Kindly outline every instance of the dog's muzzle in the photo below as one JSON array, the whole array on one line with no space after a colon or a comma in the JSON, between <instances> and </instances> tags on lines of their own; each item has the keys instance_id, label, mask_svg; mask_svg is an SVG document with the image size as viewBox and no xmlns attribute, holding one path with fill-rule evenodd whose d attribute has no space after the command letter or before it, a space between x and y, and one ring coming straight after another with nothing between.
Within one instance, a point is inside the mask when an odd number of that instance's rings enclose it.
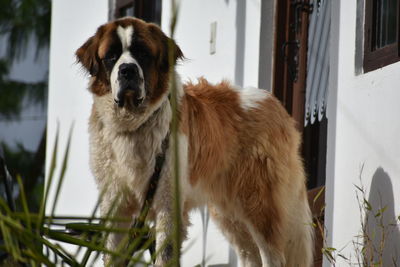
<instances>
[{"instance_id":1,"label":"dog's muzzle","mask_svg":"<svg viewBox=\"0 0 400 267\"><path fill-rule=\"evenodd\" d=\"M123 107L126 102L130 102L136 107L143 102L143 98L141 90L141 87L143 83L143 79L144 78L140 77L139 70L137 65L133 63L124 63L119 66L118 75L119 83L120 87L119 91L117 95L118 99L115 99L115 101L119 107Z\"/></svg>"}]
</instances>

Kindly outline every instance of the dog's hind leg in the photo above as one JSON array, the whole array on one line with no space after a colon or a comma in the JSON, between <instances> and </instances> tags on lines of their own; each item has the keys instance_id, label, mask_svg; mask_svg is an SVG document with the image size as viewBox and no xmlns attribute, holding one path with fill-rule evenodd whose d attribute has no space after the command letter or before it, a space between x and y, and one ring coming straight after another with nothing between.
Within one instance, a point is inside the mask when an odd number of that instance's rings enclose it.
<instances>
[{"instance_id":1,"label":"dog's hind leg","mask_svg":"<svg viewBox=\"0 0 400 267\"><path fill-rule=\"evenodd\" d=\"M246 195L239 198L243 209L244 213L241 219L246 224L251 236L255 242L259 250L263 267L282 267L286 266L285 252L286 242L288 241L287 232L288 231L287 216L284 211L284 208L277 206L276 198L272 198L266 199L266 193L260 190L261 186L258 188L254 187L250 197ZM270 192L272 195L274 192Z\"/></svg>"},{"instance_id":2,"label":"dog's hind leg","mask_svg":"<svg viewBox=\"0 0 400 267\"><path fill-rule=\"evenodd\" d=\"M250 232L251 232L251 235L254 239L259 249L260 255L261 255L262 265L264 267L282 267L286 266L285 263L285 258L283 254L281 249L276 247L276 244L269 242L262 236L262 232L260 232L253 228Z\"/></svg>"},{"instance_id":3,"label":"dog's hind leg","mask_svg":"<svg viewBox=\"0 0 400 267\"><path fill-rule=\"evenodd\" d=\"M242 267L257 267L261 266L261 259L258 248L247 229L246 225L238 221L233 219L232 216L226 216L220 212L218 212L217 208L209 207L211 216L214 221L219 227L225 236L229 241L234 248L239 259Z\"/></svg>"}]
</instances>

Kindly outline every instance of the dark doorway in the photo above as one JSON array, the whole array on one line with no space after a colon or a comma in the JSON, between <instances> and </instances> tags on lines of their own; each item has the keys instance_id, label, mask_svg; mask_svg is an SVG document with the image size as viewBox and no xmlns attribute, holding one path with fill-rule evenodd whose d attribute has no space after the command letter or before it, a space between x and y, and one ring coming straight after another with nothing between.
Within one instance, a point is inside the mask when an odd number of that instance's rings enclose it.
<instances>
[{"instance_id":1,"label":"dark doorway","mask_svg":"<svg viewBox=\"0 0 400 267\"><path fill-rule=\"evenodd\" d=\"M144 20L148 22L153 22L160 25L161 21L161 4L162 6L161 0L116 0L114 16L115 18L119 18L127 16L133 16Z\"/></svg>"},{"instance_id":2,"label":"dark doorway","mask_svg":"<svg viewBox=\"0 0 400 267\"><path fill-rule=\"evenodd\" d=\"M307 54L308 44L309 14L313 11L314 7L310 5L308 0L285 0L283 1L277 1L277 22L275 64L273 92L296 121L298 130L303 134L303 144L302 151L305 162L305 166L308 178L308 188L311 189L325 184L326 153L327 119L318 120L311 124L304 126L305 111L305 101L307 70Z\"/></svg>"}]
</instances>

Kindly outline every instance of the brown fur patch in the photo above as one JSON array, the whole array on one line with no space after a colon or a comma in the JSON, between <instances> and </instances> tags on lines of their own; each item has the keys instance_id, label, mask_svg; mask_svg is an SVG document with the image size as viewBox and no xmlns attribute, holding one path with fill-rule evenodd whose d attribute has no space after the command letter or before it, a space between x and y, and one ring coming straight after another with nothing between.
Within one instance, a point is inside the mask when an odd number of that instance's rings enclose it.
<instances>
[{"instance_id":1,"label":"brown fur patch","mask_svg":"<svg viewBox=\"0 0 400 267\"><path fill-rule=\"evenodd\" d=\"M236 92L231 90L228 83L224 82L212 87L205 79L200 79L198 84L187 84L185 87L185 94L182 100L182 107L181 111L183 131L187 133L189 138L189 150L190 182L195 185L201 178L208 177L211 179L221 173L225 172L230 166L234 160L231 156L237 154L239 135L238 127L242 124L242 111L239 106L239 98Z\"/></svg>"}]
</instances>

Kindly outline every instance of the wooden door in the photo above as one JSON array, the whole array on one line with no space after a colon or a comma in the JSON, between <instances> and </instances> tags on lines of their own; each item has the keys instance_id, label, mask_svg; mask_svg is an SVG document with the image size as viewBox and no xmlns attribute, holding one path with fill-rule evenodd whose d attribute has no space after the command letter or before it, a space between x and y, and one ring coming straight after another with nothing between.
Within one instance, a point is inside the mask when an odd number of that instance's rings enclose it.
<instances>
[{"instance_id":1,"label":"wooden door","mask_svg":"<svg viewBox=\"0 0 400 267\"><path fill-rule=\"evenodd\" d=\"M290 114L294 117L297 122L297 127L302 133L304 122L304 109L305 89L307 58L308 22L309 13L312 12L312 7L307 0L283 0L277 2L277 9L278 13L277 24L277 38L275 60L274 86L273 87L274 94L280 99Z\"/></svg>"}]
</instances>

